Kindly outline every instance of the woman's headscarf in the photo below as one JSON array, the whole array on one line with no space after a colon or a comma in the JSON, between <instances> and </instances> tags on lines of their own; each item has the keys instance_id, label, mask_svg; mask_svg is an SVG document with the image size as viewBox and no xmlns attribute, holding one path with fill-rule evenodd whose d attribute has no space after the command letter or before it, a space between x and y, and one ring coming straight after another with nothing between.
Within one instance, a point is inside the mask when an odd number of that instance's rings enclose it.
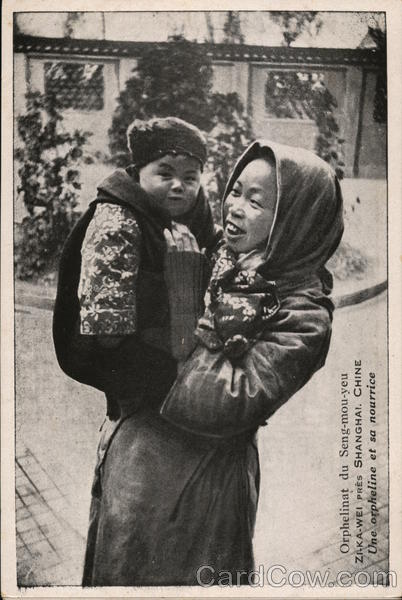
<instances>
[{"instance_id":1,"label":"woman's headscarf","mask_svg":"<svg viewBox=\"0 0 402 600\"><path fill-rule=\"evenodd\" d=\"M324 265L337 248L343 233L343 209L342 196L338 180L330 165L308 150L283 145L261 139L252 143L238 160L229 179L224 193L223 204L241 173L248 163L269 153L275 158L278 191L274 219L262 263L258 270L265 278L279 282L305 278L315 275L320 277L329 292L332 287L332 279Z\"/></svg>"}]
</instances>

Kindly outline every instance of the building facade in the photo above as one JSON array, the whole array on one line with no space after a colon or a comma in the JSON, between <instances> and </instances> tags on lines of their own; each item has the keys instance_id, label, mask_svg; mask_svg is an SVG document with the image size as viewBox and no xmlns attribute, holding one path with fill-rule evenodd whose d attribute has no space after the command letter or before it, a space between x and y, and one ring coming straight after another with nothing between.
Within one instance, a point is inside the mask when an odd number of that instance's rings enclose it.
<instances>
[{"instance_id":1,"label":"building facade","mask_svg":"<svg viewBox=\"0 0 402 600\"><path fill-rule=\"evenodd\" d=\"M382 179L386 177L386 111L379 109L379 96L385 80L385 59L377 49L364 49L297 48L215 44L202 44L213 63L214 90L225 93L237 91L251 119L256 137L264 137L283 143L314 149L317 130L315 122L300 99L295 98L285 106L273 107L270 94L273 85L291 84L293 78L309 78L318 84L324 83L336 100L335 114L344 143L346 177ZM36 89L43 91L51 88L58 96L67 126L92 131L91 145L100 155L108 153L108 132L118 96L135 67L138 58L149 46L151 42L125 42L41 37L17 35L14 42L14 107L16 116L24 113L26 91ZM170 42L160 42L161 47Z\"/></svg>"}]
</instances>

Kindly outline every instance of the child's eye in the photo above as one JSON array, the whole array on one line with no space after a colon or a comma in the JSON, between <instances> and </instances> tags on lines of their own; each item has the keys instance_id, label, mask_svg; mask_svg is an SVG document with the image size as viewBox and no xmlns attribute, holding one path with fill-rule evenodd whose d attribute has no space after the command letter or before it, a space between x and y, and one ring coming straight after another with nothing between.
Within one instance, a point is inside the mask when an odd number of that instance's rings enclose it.
<instances>
[{"instance_id":1,"label":"child's eye","mask_svg":"<svg viewBox=\"0 0 402 600\"><path fill-rule=\"evenodd\" d=\"M159 173L160 176L164 178L171 178L171 173L166 171L163 171Z\"/></svg>"},{"instance_id":2,"label":"child's eye","mask_svg":"<svg viewBox=\"0 0 402 600\"><path fill-rule=\"evenodd\" d=\"M188 176L190 177L186 177L185 180L186 183L194 183L196 182L196 178L192 176Z\"/></svg>"}]
</instances>

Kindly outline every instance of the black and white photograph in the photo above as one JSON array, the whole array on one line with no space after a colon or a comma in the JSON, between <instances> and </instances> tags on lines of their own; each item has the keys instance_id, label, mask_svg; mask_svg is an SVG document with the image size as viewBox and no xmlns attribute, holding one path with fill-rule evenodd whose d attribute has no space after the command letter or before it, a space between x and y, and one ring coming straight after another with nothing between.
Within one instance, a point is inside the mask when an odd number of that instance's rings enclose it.
<instances>
[{"instance_id":1,"label":"black and white photograph","mask_svg":"<svg viewBox=\"0 0 402 600\"><path fill-rule=\"evenodd\" d=\"M56 3L19 1L3 6L3 28L10 43L3 51L3 86L8 117L3 119L2 250L2 486L2 596L11 597L233 596L397 598L401 592L400 431L400 285L401 249L400 122L401 90L401 6L396 2L369 4L290 3L191 5L83 2Z\"/></svg>"}]
</instances>

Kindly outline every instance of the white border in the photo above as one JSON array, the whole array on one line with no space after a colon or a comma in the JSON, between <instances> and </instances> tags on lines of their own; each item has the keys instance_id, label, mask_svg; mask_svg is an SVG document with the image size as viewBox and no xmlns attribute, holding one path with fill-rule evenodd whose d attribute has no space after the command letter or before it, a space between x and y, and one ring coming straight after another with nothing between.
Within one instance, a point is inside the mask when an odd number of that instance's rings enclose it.
<instances>
[{"instance_id":1,"label":"white border","mask_svg":"<svg viewBox=\"0 0 402 600\"><path fill-rule=\"evenodd\" d=\"M60 11L54 0L5 0L3 4L2 33L2 159L1 206L1 328L1 434L2 468L1 490L2 506L1 537L2 597L52 598L155 597L219 597L334 598L385 598L400 598L402 588L399 579L397 588L358 588L326 589L274 588L207 589L199 588L127 588L123 587L103 588L57 587L20 589L16 588L14 477L14 389L13 247L13 229L12 130L12 112L13 108L12 85L13 62L12 43L13 12L60 12L80 10L100 11L201 10L279 10L372 11L385 11L387 19L389 111L388 142L389 240L389 275L390 457L390 569L395 571L402 580L402 530L401 525L402 503L402 480L401 473L402 455L401 366L402 362L401 345L401 301L402 281L401 276L402 254L401 240L402 204L402 180L401 167L402 145L401 133L402 111L402 4L397 0L354 0L337 0L335 10L333 0L281 0L280 5L274 0L255 0L247 2L236 0L205 1L183 0L179 2L156 0L67 0Z\"/></svg>"}]
</instances>

